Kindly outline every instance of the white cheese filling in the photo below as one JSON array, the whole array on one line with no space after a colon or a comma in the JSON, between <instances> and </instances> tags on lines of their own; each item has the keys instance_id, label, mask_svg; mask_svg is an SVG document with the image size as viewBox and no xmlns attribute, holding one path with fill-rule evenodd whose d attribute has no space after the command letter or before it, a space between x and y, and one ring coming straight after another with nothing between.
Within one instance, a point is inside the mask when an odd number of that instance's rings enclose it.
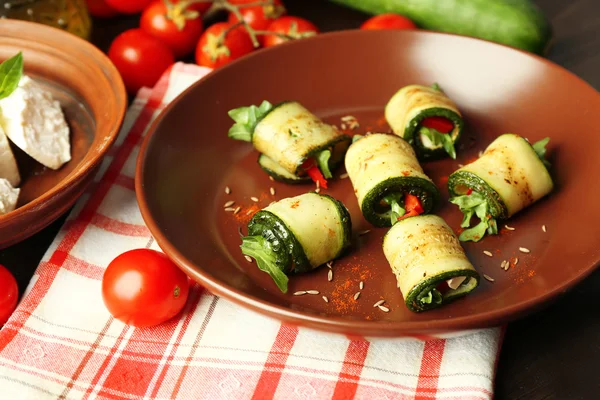
<instances>
[{"instance_id":1,"label":"white cheese filling","mask_svg":"<svg viewBox=\"0 0 600 400\"><path fill-rule=\"evenodd\" d=\"M71 154L69 138L69 129L58 101L54 100L51 93L43 89L43 87L30 78L24 75L21 79L17 88L10 96L0 100L0 107L1 113L0 124L11 141L33 158L45 166L52 169L58 169L71 159Z\"/></svg>"},{"instance_id":2,"label":"white cheese filling","mask_svg":"<svg viewBox=\"0 0 600 400\"><path fill-rule=\"evenodd\" d=\"M9 143L8 139L5 134L1 126L0 127L0 178L6 179L13 187L17 187L20 183L20 176L17 164Z\"/></svg>"},{"instance_id":3,"label":"white cheese filling","mask_svg":"<svg viewBox=\"0 0 600 400\"><path fill-rule=\"evenodd\" d=\"M16 207L20 190L20 189L13 188L9 181L5 179L0 178L0 215L6 214L14 210Z\"/></svg>"}]
</instances>

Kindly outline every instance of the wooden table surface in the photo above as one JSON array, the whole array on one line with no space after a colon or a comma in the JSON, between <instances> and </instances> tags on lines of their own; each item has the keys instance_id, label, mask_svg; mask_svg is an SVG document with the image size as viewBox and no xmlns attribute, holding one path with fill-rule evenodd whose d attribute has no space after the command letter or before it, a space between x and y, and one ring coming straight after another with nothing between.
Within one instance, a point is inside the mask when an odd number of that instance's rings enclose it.
<instances>
[{"instance_id":1,"label":"wooden table surface","mask_svg":"<svg viewBox=\"0 0 600 400\"><path fill-rule=\"evenodd\" d=\"M600 379L596 378L600 367L600 271L596 271L580 285L540 312L508 325L498 367L496 382L496 399L526 400L549 399L600 399ZM600 0L535 0L551 21L555 32L555 44L548 57L579 76L596 88L600 89ZM65 216L38 234L23 242L10 248L0 251L0 262L8 267L17 278L21 292L25 289L38 263L64 221ZM304 17L312 21L323 31L356 28L368 17L364 14L332 4L324 0L285 0L290 14ZM114 37L126 29L136 27L139 20L135 17L119 17L108 20L95 20L92 42L105 51ZM573 140L580 140L592 132L574 132Z\"/></svg>"}]
</instances>

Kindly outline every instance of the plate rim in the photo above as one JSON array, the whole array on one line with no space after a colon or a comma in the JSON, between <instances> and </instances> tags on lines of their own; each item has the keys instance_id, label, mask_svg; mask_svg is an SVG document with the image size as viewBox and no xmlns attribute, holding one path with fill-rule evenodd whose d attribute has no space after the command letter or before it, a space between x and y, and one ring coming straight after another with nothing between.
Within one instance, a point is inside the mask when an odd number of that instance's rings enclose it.
<instances>
[{"instance_id":1,"label":"plate rim","mask_svg":"<svg viewBox=\"0 0 600 400\"><path fill-rule=\"evenodd\" d=\"M143 183L148 152L152 139L168 113L179 104L186 95L205 80L251 58L260 57L266 52L272 52L283 46L294 46L339 36L366 35L395 35L399 37L413 35L453 37L461 40L482 42L490 46L496 46L520 53L537 60L552 68L557 69L575 79L600 96L599 92L587 82L569 70L541 56L505 45L481 39L449 33L426 31L373 31L345 30L325 33L294 42L290 42L249 54L225 66L211 72L188 87L168 104L151 124L141 144L135 168L135 190L138 203L143 219L160 248L190 277L212 293L225 298L245 308L281 321L322 331L374 337L400 337L435 332L455 332L496 327L517 319L543 306L575 286L594 272L600 265L600 259L581 268L579 272L547 292L521 302L511 304L485 313L445 319L403 322L358 320L335 316L325 317L280 306L238 290L206 273L202 267L195 264L181 253L166 237L152 216Z\"/></svg>"}]
</instances>

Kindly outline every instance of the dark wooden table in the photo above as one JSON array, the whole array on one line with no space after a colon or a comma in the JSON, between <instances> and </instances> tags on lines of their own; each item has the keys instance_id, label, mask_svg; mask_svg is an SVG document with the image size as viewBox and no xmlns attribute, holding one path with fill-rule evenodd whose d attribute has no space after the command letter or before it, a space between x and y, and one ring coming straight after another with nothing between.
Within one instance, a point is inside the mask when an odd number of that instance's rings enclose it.
<instances>
[{"instance_id":1,"label":"dark wooden table","mask_svg":"<svg viewBox=\"0 0 600 400\"><path fill-rule=\"evenodd\" d=\"M542 311L527 318L510 324L507 330L499 363L496 382L496 398L513 400L560 399L600 399L600 380L597 375L600 370L600 273L599 270L576 288ZM551 21L555 31L556 42L548 57L581 77L596 88L600 88L600 0L536 0ZM19 244L0 252L0 262L8 267L17 278L21 292L25 289L38 263L64 221L63 217L35 236ZM308 18L324 31L356 28L368 17L364 14L340 7L322 0L284 0L291 14ZM126 29L138 26L137 17L120 17L108 20L96 20L92 42L105 51L114 37ZM573 140L582 140L587 135L596 132L574 132ZM584 221L583 223L599 223L600 221Z\"/></svg>"}]
</instances>

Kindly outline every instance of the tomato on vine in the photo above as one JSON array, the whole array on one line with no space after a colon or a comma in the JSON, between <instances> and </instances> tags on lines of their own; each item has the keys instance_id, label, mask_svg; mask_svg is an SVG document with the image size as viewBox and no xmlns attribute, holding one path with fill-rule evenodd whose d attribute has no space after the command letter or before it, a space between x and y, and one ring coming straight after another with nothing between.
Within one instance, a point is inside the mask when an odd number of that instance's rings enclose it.
<instances>
[{"instance_id":1,"label":"tomato on vine","mask_svg":"<svg viewBox=\"0 0 600 400\"><path fill-rule=\"evenodd\" d=\"M265 35L263 42L264 47L269 47L277 45L290 40L299 39L315 35L319 33L318 28L308 20L302 18L290 16L284 16L275 20L268 26L267 30L276 34Z\"/></svg>"},{"instance_id":2,"label":"tomato on vine","mask_svg":"<svg viewBox=\"0 0 600 400\"><path fill-rule=\"evenodd\" d=\"M199 65L214 68L218 68L253 51L254 47L249 35L243 28L224 22L220 22L209 27L203 34L200 39L196 48L196 61Z\"/></svg>"},{"instance_id":3,"label":"tomato on vine","mask_svg":"<svg viewBox=\"0 0 600 400\"><path fill-rule=\"evenodd\" d=\"M250 27L256 30L266 30L271 22L285 14L286 10L281 0L274 0L272 4L261 5L257 6L245 6L245 4L256 3L256 0L229 0L229 3L239 7L238 9L244 20ZM233 24L239 21L238 17L234 12L230 12L228 21Z\"/></svg>"},{"instance_id":4,"label":"tomato on vine","mask_svg":"<svg viewBox=\"0 0 600 400\"><path fill-rule=\"evenodd\" d=\"M119 71L122 78L129 93L135 94L142 87L153 87L166 69L174 63L174 55L170 48L159 40L149 35L141 29L132 29L122 33L114 40L109 49L108 54L110 59Z\"/></svg>"},{"instance_id":5,"label":"tomato on vine","mask_svg":"<svg viewBox=\"0 0 600 400\"><path fill-rule=\"evenodd\" d=\"M182 57L192 52L194 49L198 40L202 34L203 26L202 20L199 12L190 8L185 2L180 2L175 4L170 1L166 1L158 0L151 3L143 12L141 16L140 25L141 29L152 36L158 39L169 47L173 52L176 58Z\"/></svg>"},{"instance_id":6,"label":"tomato on vine","mask_svg":"<svg viewBox=\"0 0 600 400\"><path fill-rule=\"evenodd\" d=\"M113 9L125 14L135 14L140 12L153 0L105 0L106 4L108 4Z\"/></svg>"}]
</instances>

